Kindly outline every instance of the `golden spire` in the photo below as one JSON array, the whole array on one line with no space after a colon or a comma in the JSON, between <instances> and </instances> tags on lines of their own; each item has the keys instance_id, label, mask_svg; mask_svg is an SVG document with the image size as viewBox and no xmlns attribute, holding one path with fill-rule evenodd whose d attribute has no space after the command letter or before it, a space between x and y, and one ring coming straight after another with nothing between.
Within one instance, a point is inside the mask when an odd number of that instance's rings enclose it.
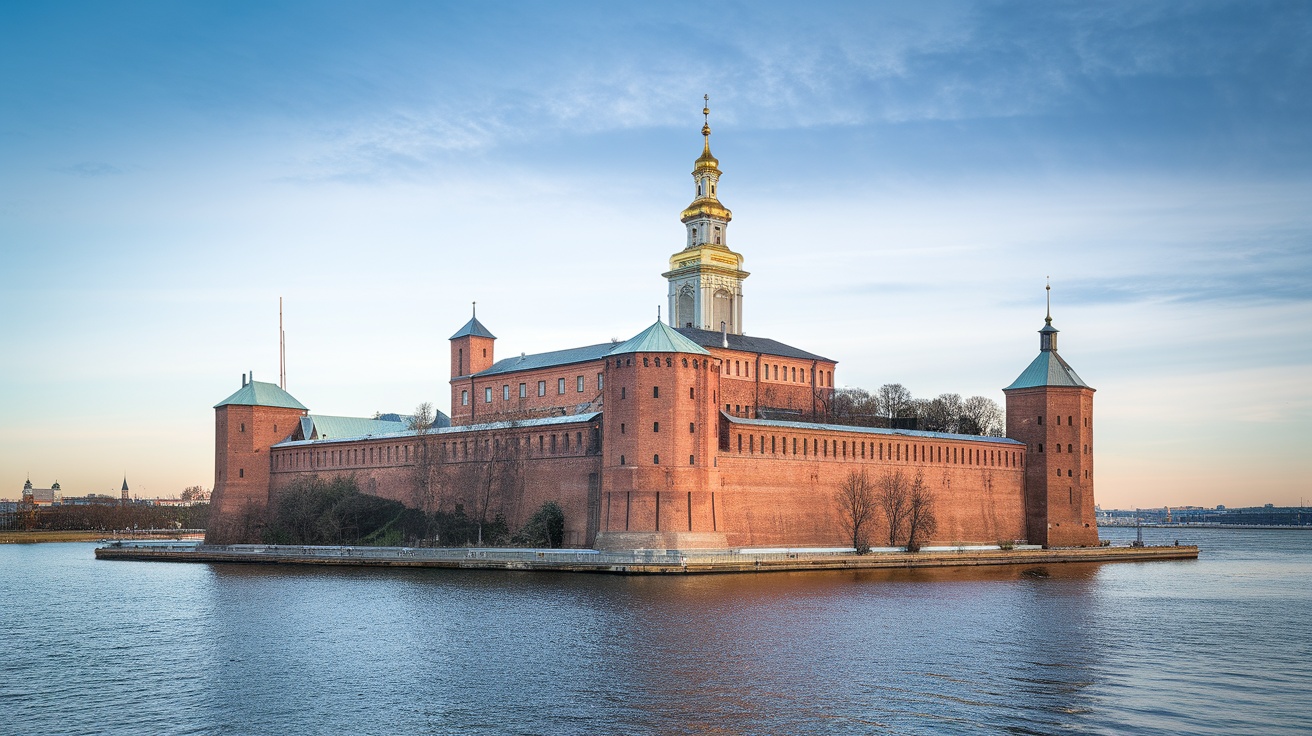
<instances>
[{"instance_id":1,"label":"golden spire","mask_svg":"<svg viewBox=\"0 0 1312 736\"><path fill-rule=\"evenodd\" d=\"M703 110L704 122L702 133L704 137L704 148L702 154L695 162L695 170L705 168L718 169L718 161L711 153L709 146L709 138L711 131L709 124L709 96L707 93L704 97L704 106Z\"/></svg>"}]
</instances>

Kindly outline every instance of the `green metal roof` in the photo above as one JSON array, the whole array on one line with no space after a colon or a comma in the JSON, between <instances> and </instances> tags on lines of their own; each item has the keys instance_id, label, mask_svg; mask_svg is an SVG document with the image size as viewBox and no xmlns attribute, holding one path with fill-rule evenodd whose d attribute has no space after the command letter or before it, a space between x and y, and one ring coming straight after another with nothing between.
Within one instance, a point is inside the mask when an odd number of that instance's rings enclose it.
<instances>
[{"instance_id":1,"label":"green metal roof","mask_svg":"<svg viewBox=\"0 0 1312 736\"><path fill-rule=\"evenodd\" d=\"M652 326L610 351L613 355L633 353L681 353L707 355L711 354L702 347L661 321L657 321Z\"/></svg>"},{"instance_id":2,"label":"green metal roof","mask_svg":"<svg viewBox=\"0 0 1312 736\"><path fill-rule=\"evenodd\" d=\"M1003 390L1051 386L1058 386L1090 388L1055 351L1045 350L1040 353L1013 383Z\"/></svg>"},{"instance_id":3,"label":"green metal roof","mask_svg":"<svg viewBox=\"0 0 1312 736\"><path fill-rule=\"evenodd\" d=\"M505 373L586 362L602 359L617 346L612 343L604 343L595 345L536 354L515 356L497 361L494 365L474 375L481 377Z\"/></svg>"},{"instance_id":4,"label":"green metal roof","mask_svg":"<svg viewBox=\"0 0 1312 736\"><path fill-rule=\"evenodd\" d=\"M462 337L469 336L473 336L496 339L494 335L474 317L448 339L453 340Z\"/></svg>"},{"instance_id":5,"label":"green metal roof","mask_svg":"<svg viewBox=\"0 0 1312 736\"><path fill-rule=\"evenodd\" d=\"M305 410L309 410L288 393L275 384L263 382L250 381L236 392L220 403L216 404L214 408L230 405L278 407Z\"/></svg>"},{"instance_id":6,"label":"green metal roof","mask_svg":"<svg viewBox=\"0 0 1312 736\"><path fill-rule=\"evenodd\" d=\"M721 347L727 342L727 348L747 352L754 352L774 356L829 362L836 362L824 357L793 347L769 338L731 334L723 334L718 331L705 330L689 327L675 328L677 332L706 348Z\"/></svg>"},{"instance_id":7,"label":"green metal roof","mask_svg":"<svg viewBox=\"0 0 1312 736\"><path fill-rule=\"evenodd\" d=\"M375 435L405 431L408 427L407 422L378 419L317 415L302 417L298 430L292 435L292 439L329 439Z\"/></svg>"}]
</instances>

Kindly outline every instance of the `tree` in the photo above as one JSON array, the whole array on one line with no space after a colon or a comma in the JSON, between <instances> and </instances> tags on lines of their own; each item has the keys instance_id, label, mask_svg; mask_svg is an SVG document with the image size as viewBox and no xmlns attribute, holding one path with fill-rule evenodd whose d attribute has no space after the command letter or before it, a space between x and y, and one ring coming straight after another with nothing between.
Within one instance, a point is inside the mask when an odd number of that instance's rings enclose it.
<instances>
[{"instance_id":1,"label":"tree","mask_svg":"<svg viewBox=\"0 0 1312 736\"><path fill-rule=\"evenodd\" d=\"M196 501L204 498L204 489L200 486L190 486L185 488L181 495L181 500L185 502Z\"/></svg>"},{"instance_id":2,"label":"tree","mask_svg":"<svg viewBox=\"0 0 1312 736\"><path fill-rule=\"evenodd\" d=\"M951 393L944 393L926 403L925 411L921 418L921 429L938 432L955 433L959 432L959 425L962 412L962 399L959 394Z\"/></svg>"},{"instance_id":3,"label":"tree","mask_svg":"<svg viewBox=\"0 0 1312 736\"><path fill-rule=\"evenodd\" d=\"M907 494L907 509L906 516L908 528L908 536L907 547L908 551L919 551L922 539L927 539L936 531L937 522L934 510L934 495L925 483L923 472L918 470L910 484Z\"/></svg>"},{"instance_id":4,"label":"tree","mask_svg":"<svg viewBox=\"0 0 1312 736\"><path fill-rule=\"evenodd\" d=\"M972 434L990 436L1003 436L1005 431L1004 414L996 402L986 397L980 396L972 396L963 402L961 408L960 432L964 434Z\"/></svg>"},{"instance_id":5,"label":"tree","mask_svg":"<svg viewBox=\"0 0 1312 736\"><path fill-rule=\"evenodd\" d=\"M876 497L873 487L865 471L858 472L852 471L841 483L835 493L835 501L839 508L840 514L857 554L867 554L870 550L868 527L873 521L877 510Z\"/></svg>"},{"instance_id":6,"label":"tree","mask_svg":"<svg viewBox=\"0 0 1312 736\"><path fill-rule=\"evenodd\" d=\"M902 416L907 406L912 400L912 394L906 387L899 383L892 383L881 386L877 393L878 406L882 415L891 422L895 418Z\"/></svg>"},{"instance_id":7,"label":"tree","mask_svg":"<svg viewBox=\"0 0 1312 736\"><path fill-rule=\"evenodd\" d=\"M562 547L565 518L563 511L556 501L548 501L541 506L526 523L517 536L519 541L533 547L557 548Z\"/></svg>"},{"instance_id":8,"label":"tree","mask_svg":"<svg viewBox=\"0 0 1312 736\"><path fill-rule=\"evenodd\" d=\"M908 484L902 470L881 477L876 495L876 502L887 520L889 536L889 546L897 546L909 512L909 493Z\"/></svg>"},{"instance_id":9,"label":"tree","mask_svg":"<svg viewBox=\"0 0 1312 736\"><path fill-rule=\"evenodd\" d=\"M874 426L875 422L879 415L878 399L863 389L857 388L843 388L835 390L829 400L830 420L838 424L854 426Z\"/></svg>"}]
</instances>

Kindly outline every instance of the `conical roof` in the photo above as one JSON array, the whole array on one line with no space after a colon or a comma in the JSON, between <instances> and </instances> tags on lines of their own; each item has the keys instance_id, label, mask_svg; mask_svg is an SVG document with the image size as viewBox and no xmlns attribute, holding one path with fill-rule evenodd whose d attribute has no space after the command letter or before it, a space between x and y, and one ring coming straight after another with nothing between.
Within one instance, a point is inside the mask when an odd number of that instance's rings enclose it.
<instances>
[{"instance_id":1,"label":"conical roof","mask_svg":"<svg viewBox=\"0 0 1312 736\"><path fill-rule=\"evenodd\" d=\"M611 355L634 353L678 353L710 355L708 351L661 321L657 321L652 326L610 351Z\"/></svg>"},{"instance_id":2,"label":"conical roof","mask_svg":"<svg viewBox=\"0 0 1312 736\"><path fill-rule=\"evenodd\" d=\"M230 405L279 407L305 410L309 410L288 393L277 385L272 383L250 381L236 392L220 403L216 404L214 408Z\"/></svg>"},{"instance_id":3,"label":"conical roof","mask_svg":"<svg viewBox=\"0 0 1312 736\"><path fill-rule=\"evenodd\" d=\"M1055 350L1045 350L1040 353L1013 383L1003 390L1051 386L1058 386L1092 388L1085 383Z\"/></svg>"},{"instance_id":4,"label":"conical roof","mask_svg":"<svg viewBox=\"0 0 1312 736\"><path fill-rule=\"evenodd\" d=\"M472 336L492 339L496 339L494 335L474 317L470 317L472 318L459 330L448 339L453 340L463 337Z\"/></svg>"}]
</instances>

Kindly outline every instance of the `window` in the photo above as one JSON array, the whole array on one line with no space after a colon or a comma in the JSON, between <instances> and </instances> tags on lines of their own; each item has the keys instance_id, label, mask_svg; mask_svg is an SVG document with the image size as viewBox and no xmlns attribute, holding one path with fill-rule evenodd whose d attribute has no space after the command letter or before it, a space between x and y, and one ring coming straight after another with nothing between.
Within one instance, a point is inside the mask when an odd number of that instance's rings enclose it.
<instances>
[{"instance_id":1,"label":"window","mask_svg":"<svg viewBox=\"0 0 1312 736\"><path fill-rule=\"evenodd\" d=\"M653 464L658 466L660 461L659 454L654 454L653 459Z\"/></svg>"},{"instance_id":2,"label":"window","mask_svg":"<svg viewBox=\"0 0 1312 736\"><path fill-rule=\"evenodd\" d=\"M485 403L491 403L493 399L493 391L491 387L485 387Z\"/></svg>"},{"instance_id":3,"label":"window","mask_svg":"<svg viewBox=\"0 0 1312 736\"><path fill-rule=\"evenodd\" d=\"M244 469L239 469L239 478L244 478Z\"/></svg>"},{"instance_id":4,"label":"window","mask_svg":"<svg viewBox=\"0 0 1312 736\"><path fill-rule=\"evenodd\" d=\"M653 386L653 398L659 398L659 387L657 386Z\"/></svg>"},{"instance_id":5,"label":"window","mask_svg":"<svg viewBox=\"0 0 1312 736\"><path fill-rule=\"evenodd\" d=\"M600 392L604 387L604 380L603 373L597 373L597 388Z\"/></svg>"},{"instance_id":6,"label":"window","mask_svg":"<svg viewBox=\"0 0 1312 736\"><path fill-rule=\"evenodd\" d=\"M626 398L626 387L621 387L621 397L619 398L623 399Z\"/></svg>"},{"instance_id":7,"label":"window","mask_svg":"<svg viewBox=\"0 0 1312 736\"><path fill-rule=\"evenodd\" d=\"M239 431L244 433L245 429L245 427L244 422L242 423L240 423L240 427Z\"/></svg>"},{"instance_id":8,"label":"window","mask_svg":"<svg viewBox=\"0 0 1312 736\"><path fill-rule=\"evenodd\" d=\"M510 398L510 388L508 384L503 386L503 401L508 401Z\"/></svg>"},{"instance_id":9,"label":"window","mask_svg":"<svg viewBox=\"0 0 1312 736\"><path fill-rule=\"evenodd\" d=\"M467 390L462 390L461 401L462 405L468 406L469 401L469 395Z\"/></svg>"},{"instance_id":10,"label":"window","mask_svg":"<svg viewBox=\"0 0 1312 736\"><path fill-rule=\"evenodd\" d=\"M1044 452L1044 448L1043 443L1038 443L1037 447L1037 451L1041 453Z\"/></svg>"},{"instance_id":11,"label":"window","mask_svg":"<svg viewBox=\"0 0 1312 736\"><path fill-rule=\"evenodd\" d=\"M518 393L520 399L526 398L526 383L519 383L519 389Z\"/></svg>"},{"instance_id":12,"label":"window","mask_svg":"<svg viewBox=\"0 0 1312 736\"><path fill-rule=\"evenodd\" d=\"M1055 451L1058 453L1062 452L1061 451L1061 447L1060 443L1056 443L1055 446Z\"/></svg>"},{"instance_id":13,"label":"window","mask_svg":"<svg viewBox=\"0 0 1312 736\"><path fill-rule=\"evenodd\" d=\"M558 394L563 396L566 392L566 380L563 378L558 378Z\"/></svg>"},{"instance_id":14,"label":"window","mask_svg":"<svg viewBox=\"0 0 1312 736\"><path fill-rule=\"evenodd\" d=\"M584 377L580 375L576 378L577 388L577 392L581 393L584 392Z\"/></svg>"},{"instance_id":15,"label":"window","mask_svg":"<svg viewBox=\"0 0 1312 736\"><path fill-rule=\"evenodd\" d=\"M620 459L620 464L621 466L625 465L625 456L621 454Z\"/></svg>"},{"instance_id":16,"label":"window","mask_svg":"<svg viewBox=\"0 0 1312 736\"><path fill-rule=\"evenodd\" d=\"M689 464L691 465L695 465L695 455L690 455L689 458Z\"/></svg>"},{"instance_id":17,"label":"window","mask_svg":"<svg viewBox=\"0 0 1312 736\"><path fill-rule=\"evenodd\" d=\"M653 422L653 432L658 433L659 431L659 422Z\"/></svg>"},{"instance_id":18,"label":"window","mask_svg":"<svg viewBox=\"0 0 1312 736\"><path fill-rule=\"evenodd\" d=\"M1073 450L1073 444L1068 443L1067 448L1067 452L1072 454Z\"/></svg>"},{"instance_id":19,"label":"window","mask_svg":"<svg viewBox=\"0 0 1312 736\"><path fill-rule=\"evenodd\" d=\"M690 433L695 433L695 423L691 422L690 421L689 428Z\"/></svg>"},{"instance_id":20,"label":"window","mask_svg":"<svg viewBox=\"0 0 1312 736\"><path fill-rule=\"evenodd\" d=\"M1042 415L1041 415L1037 417L1037 422L1038 426L1043 424L1043 419Z\"/></svg>"},{"instance_id":21,"label":"window","mask_svg":"<svg viewBox=\"0 0 1312 736\"><path fill-rule=\"evenodd\" d=\"M625 434L625 424L623 423L621 423L621 434Z\"/></svg>"},{"instance_id":22,"label":"window","mask_svg":"<svg viewBox=\"0 0 1312 736\"><path fill-rule=\"evenodd\" d=\"M538 396L546 396L546 381L538 381Z\"/></svg>"},{"instance_id":23,"label":"window","mask_svg":"<svg viewBox=\"0 0 1312 736\"><path fill-rule=\"evenodd\" d=\"M695 388L690 386L689 391L689 398L691 399L695 399Z\"/></svg>"}]
</instances>

